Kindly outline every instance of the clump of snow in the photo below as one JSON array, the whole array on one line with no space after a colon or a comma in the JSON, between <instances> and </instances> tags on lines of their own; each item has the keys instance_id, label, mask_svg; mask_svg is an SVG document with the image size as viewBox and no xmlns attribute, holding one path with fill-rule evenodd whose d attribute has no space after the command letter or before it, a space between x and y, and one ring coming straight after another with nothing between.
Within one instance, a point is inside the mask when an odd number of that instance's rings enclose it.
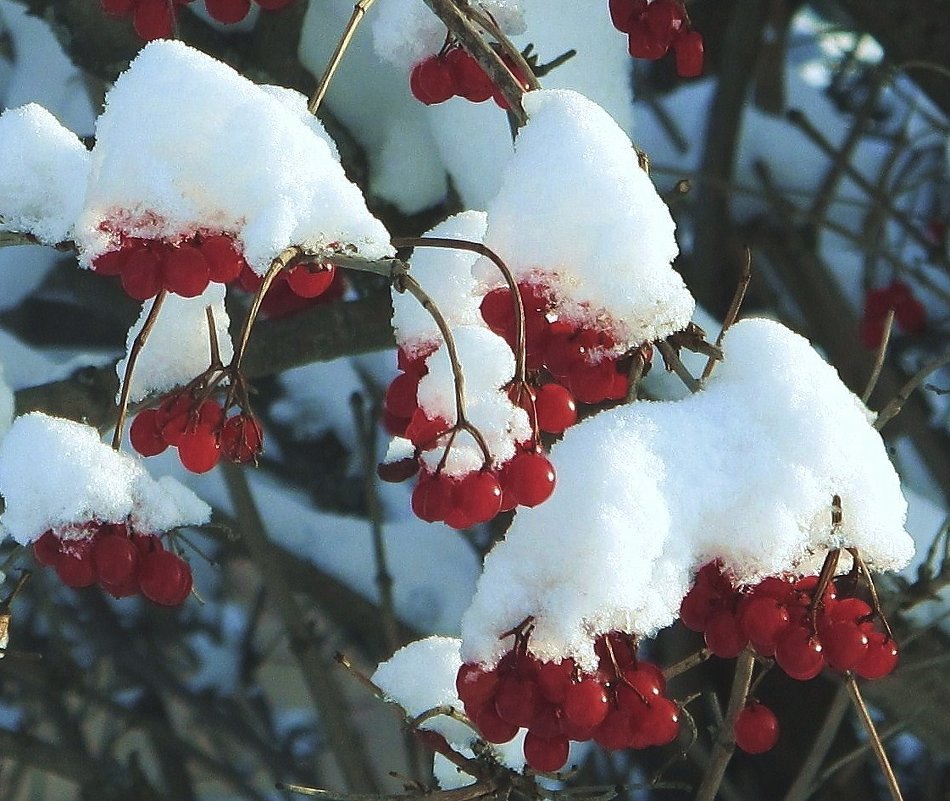
<instances>
[{"instance_id":1,"label":"clump of snow","mask_svg":"<svg viewBox=\"0 0 950 801\"><path fill-rule=\"evenodd\" d=\"M530 439L532 432L527 413L512 403L503 387L513 378L515 365L514 357L507 343L484 326L459 326L453 332L464 382L465 415L483 436L494 463L497 467L515 456L515 444ZM417 393L418 403L431 420L439 416L451 424L456 423L455 382L447 348L443 345L427 359L429 371L420 381ZM444 469L446 475L459 476L481 469L484 461L482 452L470 433L460 430L452 443ZM435 469L442 457L442 447L426 452L424 458L431 470Z\"/></svg>"},{"instance_id":2,"label":"clump of snow","mask_svg":"<svg viewBox=\"0 0 950 801\"><path fill-rule=\"evenodd\" d=\"M450 327L484 325L479 310L482 294L476 291L476 283L471 270L480 257L472 251L439 248L417 247L411 259L411 275L434 302ZM397 343L412 355L442 342L442 336L432 316L417 299L407 292L393 292L393 325ZM456 239L480 243L485 235L486 216L483 212L467 211L448 218L427 232L424 236Z\"/></svg>"},{"instance_id":3,"label":"clump of snow","mask_svg":"<svg viewBox=\"0 0 950 801\"><path fill-rule=\"evenodd\" d=\"M34 412L15 419L7 435L0 444L0 493L6 502L0 524L19 543L28 544L50 529L70 528L88 521L119 522L128 520L140 532L162 532L179 526L205 523L210 517L210 507L172 478L153 479L137 458L114 450L102 442L94 428L73 421Z\"/></svg>"},{"instance_id":4,"label":"clump of snow","mask_svg":"<svg viewBox=\"0 0 950 801\"><path fill-rule=\"evenodd\" d=\"M392 0L377 5L372 30L374 47L380 58L408 72L409 67L424 58L440 51L445 42L447 33L445 25L422 0ZM514 35L524 31L524 20L520 2L516 0L482 0L475 5L481 12L490 16L504 33Z\"/></svg>"},{"instance_id":5,"label":"clump of snow","mask_svg":"<svg viewBox=\"0 0 950 801\"><path fill-rule=\"evenodd\" d=\"M568 321L611 329L623 348L665 336L686 326L695 305L680 276L669 266L678 253L671 215L646 173L639 167L636 152L627 136L604 110L575 91L540 90L526 94L524 102L530 121L521 129L498 196L488 205L488 227L484 242L501 255L517 276L527 279L540 275L553 288L558 315ZM494 275L485 274L486 281L498 283Z\"/></svg>"},{"instance_id":6,"label":"clump of snow","mask_svg":"<svg viewBox=\"0 0 950 801\"><path fill-rule=\"evenodd\" d=\"M348 243L369 259L392 254L386 229L368 211L360 190L346 178L334 150L313 123L303 118L301 100L289 101L290 92L258 87L226 65L179 42L164 40L147 44L107 94L105 112L99 117L86 204L75 229L83 264L118 246L120 235L177 240L204 229L235 233L253 270L262 275L275 256L290 245L332 249Z\"/></svg>"},{"instance_id":7,"label":"clump of snow","mask_svg":"<svg viewBox=\"0 0 950 801\"><path fill-rule=\"evenodd\" d=\"M230 321L224 304L225 290L224 285L211 283L202 294L194 298L186 298L170 293L166 296L155 323L136 361L132 376L130 400L134 403L156 393L163 393L189 382L210 367L211 345L206 309L211 307L220 356L223 363L227 364L233 356L233 346L229 332ZM154 303L154 298L144 304L139 318L128 332L126 348L128 354ZM121 383L124 376L128 360L127 356L117 363L116 370Z\"/></svg>"},{"instance_id":8,"label":"clump of snow","mask_svg":"<svg viewBox=\"0 0 950 801\"><path fill-rule=\"evenodd\" d=\"M677 402L641 402L596 416L569 430L550 455L559 475L553 498L536 508L520 510L505 539L488 555L473 603L463 619L463 660L495 662L511 644L497 637L530 615L536 620L529 648L543 660L572 656L589 670L597 665L591 642L596 635L614 629L647 636L673 621L696 568L719 557L740 583L753 583L765 576L795 572L830 547L857 547L873 569L897 570L911 558L914 544L904 528L906 504L880 435L873 429L868 411L802 337L769 320L747 320L732 326L723 341L725 359L702 391ZM841 496L843 519L839 529L831 528L832 496Z\"/></svg>"},{"instance_id":9,"label":"clump of snow","mask_svg":"<svg viewBox=\"0 0 950 801\"><path fill-rule=\"evenodd\" d=\"M57 119L42 107L32 103L22 107L5 111L0 118L0 229L32 233L43 243L54 244L69 239L74 222L82 207L89 165L89 153L76 136L61 125Z\"/></svg>"}]
</instances>

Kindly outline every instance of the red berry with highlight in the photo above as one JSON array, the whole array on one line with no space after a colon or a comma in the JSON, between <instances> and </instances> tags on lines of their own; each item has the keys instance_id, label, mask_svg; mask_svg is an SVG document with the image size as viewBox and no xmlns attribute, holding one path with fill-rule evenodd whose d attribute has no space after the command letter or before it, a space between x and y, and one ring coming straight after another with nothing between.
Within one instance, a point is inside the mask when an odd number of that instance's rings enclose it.
<instances>
[{"instance_id":1,"label":"red berry with highlight","mask_svg":"<svg viewBox=\"0 0 950 801\"><path fill-rule=\"evenodd\" d=\"M560 770L567 762L569 751L569 741L564 738L547 739L537 735L534 731L528 731L525 737L523 748L524 757L528 766L537 771L544 772L554 772Z\"/></svg>"},{"instance_id":2,"label":"red berry with highlight","mask_svg":"<svg viewBox=\"0 0 950 801\"><path fill-rule=\"evenodd\" d=\"M734 726L734 733L736 745L745 752L751 754L760 754L771 750L777 742L780 730L778 720L772 710L758 702L752 702L742 709L737 716Z\"/></svg>"},{"instance_id":3,"label":"red berry with highlight","mask_svg":"<svg viewBox=\"0 0 950 801\"><path fill-rule=\"evenodd\" d=\"M553 465L543 454L536 452L525 452L517 455L505 465L504 474L505 489L513 495L519 505L533 507L547 500L554 491L556 477Z\"/></svg>"}]
</instances>

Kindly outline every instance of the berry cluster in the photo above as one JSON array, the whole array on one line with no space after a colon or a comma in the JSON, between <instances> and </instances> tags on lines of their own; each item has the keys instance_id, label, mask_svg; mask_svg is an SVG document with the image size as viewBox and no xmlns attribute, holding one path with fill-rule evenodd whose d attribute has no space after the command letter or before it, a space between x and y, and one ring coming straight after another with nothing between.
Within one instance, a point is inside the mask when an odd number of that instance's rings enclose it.
<instances>
[{"instance_id":1,"label":"berry cluster","mask_svg":"<svg viewBox=\"0 0 950 801\"><path fill-rule=\"evenodd\" d=\"M193 386L168 395L157 408L146 409L138 413L130 426L129 435L133 448L142 456L151 456L162 452L170 445L178 449L179 458L185 468L194 473L203 473L213 468L223 456L235 463L255 462L262 450L263 432L259 423L251 413L243 411L228 417L226 409L214 399L196 397Z\"/></svg>"},{"instance_id":2,"label":"berry cluster","mask_svg":"<svg viewBox=\"0 0 950 801\"><path fill-rule=\"evenodd\" d=\"M888 312L893 308L895 322L905 333L912 334L920 333L926 326L926 312L924 307L913 294L911 288L904 282L896 280L885 287L868 291L865 298L864 312L860 325L860 339L867 348L875 350L879 347L884 335L884 325Z\"/></svg>"},{"instance_id":3,"label":"berry cluster","mask_svg":"<svg viewBox=\"0 0 950 801\"><path fill-rule=\"evenodd\" d=\"M410 90L415 98L426 105L440 104L458 95L474 103L480 103L492 98L499 107L508 110L508 103L490 77L467 51L457 46L453 46L416 64L410 74ZM521 83L524 89L529 88L519 69L507 54L502 54L501 58L511 72Z\"/></svg>"},{"instance_id":4,"label":"berry cluster","mask_svg":"<svg viewBox=\"0 0 950 801\"><path fill-rule=\"evenodd\" d=\"M464 663L457 673L456 688L468 716L488 743L503 743L512 739L521 727L528 730L523 747L526 763L535 770L546 772L558 771L567 761L570 741L593 741L610 750L666 745L676 739L679 732L679 707L665 695L665 680L657 665L637 659L631 638L616 631L600 637L594 646L600 661L595 674L581 673L570 656L558 662L541 662L527 651L527 638L520 634L515 647L504 656L495 668L487 669L478 664Z\"/></svg>"},{"instance_id":5,"label":"berry cluster","mask_svg":"<svg viewBox=\"0 0 950 801\"><path fill-rule=\"evenodd\" d=\"M825 666L836 672L853 672L866 680L887 676L896 666L899 651L893 639L875 626L875 611L860 598L839 596L839 589L850 583L850 579L829 583L821 598L815 599L819 578L811 575L793 582L772 576L749 588L736 588L715 562L700 569L695 583L682 602L679 616L686 627L704 634L707 647L718 657L734 658L748 645L764 657L774 658L781 669L793 679L807 680L817 676Z\"/></svg>"},{"instance_id":6,"label":"berry cluster","mask_svg":"<svg viewBox=\"0 0 950 801\"><path fill-rule=\"evenodd\" d=\"M155 296L162 289L187 298L199 296L213 282L226 284L238 278L247 264L231 236L224 234L206 234L196 233L192 238L174 244L161 240L150 240L133 237L124 238L119 248L101 255L94 260L93 267L98 274L119 277L126 293L135 300L144 301Z\"/></svg>"},{"instance_id":7,"label":"berry cluster","mask_svg":"<svg viewBox=\"0 0 950 801\"><path fill-rule=\"evenodd\" d=\"M154 603L163 606L177 606L185 601L192 589L192 576L190 566L175 553L165 550L160 538L153 534L137 532L128 524L92 522L58 531L48 530L33 543L34 556L40 565L52 567L64 585L74 588L87 587L97 583L106 591L117 598L141 594Z\"/></svg>"},{"instance_id":8,"label":"berry cluster","mask_svg":"<svg viewBox=\"0 0 950 801\"><path fill-rule=\"evenodd\" d=\"M559 384L562 390L545 390L540 410L536 402L532 411L529 398L523 398L530 417L537 415L540 430L559 434L577 418L571 419L573 400L591 405L625 398L629 385L627 373L620 365L615 349L616 342L608 331L575 325L557 318L549 290L541 283L521 283L519 289L524 309L526 364L539 384ZM516 318L511 296L506 288L489 291L481 302L481 315L491 330L505 339L514 351L516 344Z\"/></svg>"},{"instance_id":9,"label":"berry cluster","mask_svg":"<svg viewBox=\"0 0 950 801\"><path fill-rule=\"evenodd\" d=\"M677 75L686 78L702 75L704 60L704 47L702 35L691 29L689 19L681 0L609 0L609 10L614 27L628 35L630 56L656 61L661 58L672 48L675 54Z\"/></svg>"},{"instance_id":10,"label":"berry cluster","mask_svg":"<svg viewBox=\"0 0 950 801\"><path fill-rule=\"evenodd\" d=\"M215 20L224 24L233 24L244 20L251 8L251 0L205 0L205 6L209 15ZM277 11L291 4L294 0L253 0L256 4L266 11Z\"/></svg>"},{"instance_id":11,"label":"berry cluster","mask_svg":"<svg viewBox=\"0 0 950 801\"><path fill-rule=\"evenodd\" d=\"M515 455L497 469L489 467L454 478L439 470L432 472L424 468L412 495L412 508L417 517L427 522L443 522L459 530L489 521L500 512L513 510L518 506L533 507L545 501L553 492L556 478L553 466L535 440L521 445ZM398 356L401 373L389 384L384 401L385 424L392 434L410 439L418 454L441 446L444 437L451 434L452 426L442 418L430 418L418 404L417 393L420 380L428 371L426 360L432 351L410 356L401 348ZM422 461L417 457L409 465L409 471L397 476L382 471L380 476L401 481L417 473Z\"/></svg>"},{"instance_id":12,"label":"berry cluster","mask_svg":"<svg viewBox=\"0 0 950 801\"><path fill-rule=\"evenodd\" d=\"M137 35L142 39L148 41L161 38L169 38L173 35L175 24L175 16L178 6L187 5L191 0L134 0L99 0L103 11L109 15L119 17L132 16L133 27Z\"/></svg>"}]
</instances>

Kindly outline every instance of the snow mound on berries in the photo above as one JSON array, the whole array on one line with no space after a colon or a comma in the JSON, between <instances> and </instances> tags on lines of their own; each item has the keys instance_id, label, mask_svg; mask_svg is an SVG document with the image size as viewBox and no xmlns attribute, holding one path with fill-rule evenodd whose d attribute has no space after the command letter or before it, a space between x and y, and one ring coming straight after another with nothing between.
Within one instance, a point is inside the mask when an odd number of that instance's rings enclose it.
<instances>
[{"instance_id":1,"label":"snow mound on berries","mask_svg":"<svg viewBox=\"0 0 950 801\"><path fill-rule=\"evenodd\" d=\"M475 253L466 250L420 247L415 249L411 261L411 275L436 304L451 328L460 325L484 325L479 310L481 295L476 293L472 267L480 257ZM397 343L412 355L442 341L441 333L431 314L408 292L400 293L393 291L393 326ZM480 243L485 235L486 219L484 212L466 211L448 218L427 232L424 236L459 239Z\"/></svg>"},{"instance_id":2,"label":"snow mound on berries","mask_svg":"<svg viewBox=\"0 0 950 801\"><path fill-rule=\"evenodd\" d=\"M275 256L292 244L316 250L352 243L368 259L391 255L388 235L382 224L369 213L360 190L346 178L335 152L316 123L303 116L304 100L291 101L289 92L257 86L226 65L179 42L164 40L146 46L108 92L105 111L98 120L86 205L76 226L83 265L119 245L120 235L177 240L203 229L235 233L243 246L245 258L256 272L263 274Z\"/></svg>"},{"instance_id":3,"label":"snow mound on berries","mask_svg":"<svg viewBox=\"0 0 950 801\"><path fill-rule=\"evenodd\" d=\"M569 430L551 456L558 473L558 487L551 499L537 508L520 510L505 539L489 553L472 605L462 620L463 660L494 663L511 644L498 640L498 635L534 615L531 651L546 661L572 655L586 670L597 667L592 638L611 629L647 636L673 621L694 573L703 564L718 557L741 584L795 571L830 547L856 546L874 570L898 569L912 557L914 544L904 528L906 505L897 476L866 409L804 339L771 320L746 320L731 327L723 342L725 358L703 391L676 402L642 402L596 416ZM831 525L833 495L841 496L843 519L837 531Z\"/></svg>"},{"instance_id":4,"label":"snow mound on berries","mask_svg":"<svg viewBox=\"0 0 950 801\"><path fill-rule=\"evenodd\" d=\"M527 279L540 273L553 286L558 315L571 322L610 328L622 349L665 336L687 326L695 304L681 277L670 266L678 252L671 215L645 171L641 169L629 138L605 110L578 93L566 90L540 90L526 94L523 102L530 119L517 136L514 155L505 170L502 187L488 207L487 245L500 254L518 276ZM488 283L498 284L495 274L484 273Z\"/></svg>"},{"instance_id":5,"label":"snow mound on berries","mask_svg":"<svg viewBox=\"0 0 950 801\"><path fill-rule=\"evenodd\" d=\"M42 243L55 244L69 239L73 225L82 207L89 168L90 154L75 135L60 124L58 120L44 108L32 103L21 107L5 111L0 118L0 229L33 233Z\"/></svg>"},{"instance_id":6,"label":"snow mound on berries","mask_svg":"<svg viewBox=\"0 0 950 801\"><path fill-rule=\"evenodd\" d=\"M377 6L372 31L374 48L379 57L397 67L408 67L428 56L438 53L446 41L446 26L422 0L389 0ZM521 4L518 0L482 0L476 4L479 10L492 18L503 32L509 35L516 35L524 32L524 22Z\"/></svg>"},{"instance_id":7,"label":"snow mound on berries","mask_svg":"<svg viewBox=\"0 0 950 801\"><path fill-rule=\"evenodd\" d=\"M514 357L507 342L483 326L458 326L453 332L464 382L465 415L483 436L494 463L497 467L515 456L515 443L527 441L533 435L526 411L513 404L502 387L513 378L515 366ZM450 424L456 423L455 382L447 347L442 346L427 359L429 372L420 381L417 392L418 404L430 420L440 416ZM484 462L483 453L469 432L460 430L451 446L444 468L445 474L455 477L479 470ZM423 459L433 472L443 456L442 447L424 453Z\"/></svg>"},{"instance_id":8,"label":"snow mound on berries","mask_svg":"<svg viewBox=\"0 0 950 801\"><path fill-rule=\"evenodd\" d=\"M211 360L211 345L206 308L211 307L220 357L223 363L228 363L233 355L233 346L229 332L230 319L225 308L225 286L211 283L202 294L194 298L184 298L171 293L166 296L155 323L136 361L131 381L130 402L137 402L153 394L166 392L187 383L207 369ZM153 307L154 299L144 304L139 318L128 332L126 347L128 353ZM126 356L115 367L121 383L124 376L128 360Z\"/></svg>"},{"instance_id":9,"label":"snow mound on berries","mask_svg":"<svg viewBox=\"0 0 950 801\"><path fill-rule=\"evenodd\" d=\"M0 491L6 504L0 523L17 542L27 545L51 528L60 528L95 520L101 522L121 522L130 519L135 529L142 532L162 532L178 526L200 524L210 519L210 507L172 478L153 479L136 458L114 450L102 442L94 428L73 421L34 412L17 418L0 445Z\"/></svg>"}]
</instances>

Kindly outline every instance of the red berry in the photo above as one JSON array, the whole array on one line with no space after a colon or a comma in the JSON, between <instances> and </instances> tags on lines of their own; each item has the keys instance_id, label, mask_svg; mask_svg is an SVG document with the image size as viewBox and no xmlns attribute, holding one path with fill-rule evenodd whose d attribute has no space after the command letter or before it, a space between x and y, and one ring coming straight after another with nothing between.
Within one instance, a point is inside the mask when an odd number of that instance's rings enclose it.
<instances>
[{"instance_id":1,"label":"red berry","mask_svg":"<svg viewBox=\"0 0 950 801\"><path fill-rule=\"evenodd\" d=\"M471 663L464 663L458 670L456 680L456 689L460 700L467 705L477 708L482 706L492 698L498 685L499 678L496 670L486 670L482 665Z\"/></svg>"},{"instance_id":2,"label":"red berry","mask_svg":"<svg viewBox=\"0 0 950 801\"><path fill-rule=\"evenodd\" d=\"M844 620L839 620L831 623L822 629L820 634L824 656L828 667L835 671L842 672L854 669L862 660L867 652L869 644L868 636L861 630L855 622Z\"/></svg>"},{"instance_id":3,"label":"red berry","mask_svg":"<svg viewBox=\"0 0 950 801\"><path fill-rule=\"evenodd\" d=\"M263 432L259 422L251 415L239 414L231 417L225 422L221 430L220 447L225 456L234 463L244 463L256 461L262 450L263 438Z\"/></svg>"},{"instance_id":4,"label":"red berry","mask_svg":"<svg viewBox=\"0 0 950 801\"><path fill-rule=\"evenodd\" d=\"M446 55L446 61L452 74L456 94L472 102L479 103L487 100L493 95L494 85L491 79L472 55L460 48L455 48Z\"/></svg>"},{"instance_id":5,"label":"red berry","mask_svg":"<svg viewBox=\"0 0 950 801\"><path fill-rule=\"evenodd\" d=\"M750 754L759 754L771 750L775 745L779 736L779 724L777 718L771 709L757 702L752 701L738 713L734 726L734 733L736 745L744 751Z\"/></svg>"},{"instance_id":6,"label":"red berry","mask_svg":"<svg viewBox=\"0 0 950 801\"><path fill-rule=\"evenodd\" d=\"M61 541L51 530L47 530L36 540L32 544L34 557L39 564L43 566L54 566L60 555L61 551Z\"/></svg>"},{"instance_id":7,"label":"red berry","mask_svg":"<svg viewBox=\"0 0 950 801\"><path fill-rule=\"evenodd\" d=\"M702 75L704 63L704 43L702 35L695 31L689 31L675 40L673 44L675 55L677 76L684 78L693 78Z\"/></svg>"},{"instance_id":8,"label":"red berry","mask_svg":"<svg viewBox=\"0 0 950 801\"><path fill-rule=\"evenodd\" d=\"M603 721L593 732L593 739L604 748L610 750L618 750L630 747L632 736L631 719L628 712L618 708L612 707Z\"/></svg>"},{"instance_id":9,"label":"red berry","mask_svg":"<svg viewBox=\"0 0 950 801\"><path fill-rule=\"evenodd\" d=\"M246 265L244 258L237 249L231 237L221 234L204 237L199 246L201 252L208 264L210 280L220 283L229 283L237 279Z\"/></svg>"},{"instance_id":10,"label":"red berry","mask_svg":"<svg viewBox=\"0 0 950 801\"><path fill-rule=\"evenodd\" d=\"M562 433L565 429L573 425L577 419L577 411L574 397L568 389L558 383L549 383L539 388L536 393L535 406L539 428L543 431L554 434Z\"/></svg>"},{"instance_id":11,"label":"red berry","mask_svg":"<svg viewBox=\"0 0 950 801\"><path fill-rule=\"evenodd\" d=\"M92 539L75 540L64 540L61 545L60 554L53 565L61 581L67 586L74 588L81 588L93 585L97 578L94 564L91 555Z\"/></svg>"},{"instance_id":12,"label":"red berry","mask_svg":"<svg viewBox=\"0 0 950 801\"><path fill-rule=\"evenodd\" d=\"M641 741L646 741L645 745L656 746L661 746L669 744L677 738L680 729L679 718L679 708L669 698L659 697L650 700L646 714L639 717Z\"/></svg>"},{"instance_id":13,"label":"red berry","mask_svg":"<svg viewBox=\"0 0 950 801\"><path fill-rule=\"evenodd\" d=\"M545 772L555 772L564 766L567 761L569 752L569 741L564 738L549 739L538 736L532 730L526 734L523 746L523 752L527 765L536 771Z\"/></svg>"},{"instance_id":14,"label":"red berry","mask_svg":"<svg viewBox=\"0 0 950 801\"><path fill-rule=\"evenodd\" d=\"M420 519L427 522L435 522L444 520L453 509L453 496L454 482L444 473L433 474L429 473L423 473L412 493L411 504L414 514Z\"/></svg>"},{"instance_id":15,"label":"red berry","mask_svg":"<svg viewBox=\"0 0 950 801\"><path fill-rule=\"evenodd\" d=\"M558 704L563 702L567 689L571 685L575 664L573 659L569 657L559 662L546 662L541 665L538 675L538 683L541 693L548 701Z\"/></svg>"},{"instance_id":16,"label":"red berry","mask_svg":"<svg viewBox=\"0 0 950 801\"><path fill-rule=\"evenodd\" d=\"M564 716L569 719L571 723L578 727L591 728L599 725L605 718L609 710L608 698L604 686L598 681L592 678L585 678L578 682L572 683L567 687L562 705Z\"/></svg>"},{"instance_id":17,"label":"red berry","mask_svg":"<svg viewBox=\"0 0 950 801\"><path fill-rule=\"evenodd\" d=\"M543 454L535 452L517 454L512 460L505 465L504 474L505 489L513 495L519 505L533 507L545 501L553 492L556 480L555 472L552 464Z\"/></svg>"},{"instance_id":18,"label":"red berry","mask_svg":"<svg viewBox=\"0 0 950 801\"><path fill-rule=\"evenodd\" d=\"M130 581L134 580L139 560L139 552L135 544L126 536L120 536L113 533L96 539L92 547L92 559L100 582L105 585L121 586L128 585Z\"/></svg>"},{"instance_id":19,"label":"red berry","mask_svg":"<svg viewBox=\"0 0 950 801\"><path fill-rule=\"evenodd\" d=\"M306 263L296 265L287 274L286 282L288 287L299 297L311 299L321 296L332 285L336 272L336 266L332 264L319 264Z\"/></svg>"},{"instance_id":20,"label":"red berry","mask_svg":"<svg viewBox=\"0 0 950 801\"><path fill-rule=\"evenodd\" d=\"M167 38L172 35L174 27L174 18L171 6L167 0L138 0L133 15L133 26L136 33L144 40L149 41L161 38Z\"/></svg>"},{"instance_id":21,"label":"red berry","mask_svg":"<svg viewBox=\"0 0 950 801\"><path fill-rule=\"evenodd\" d=\"M428 106L446 101L455 95L455 84L454 77L445 59L434 56L430 56L414 66L410 75L410 88L414 97Z\"/></svg>"},{"instance_id":22,"label":"red berry","mask_svg":"<svg viewBox=\"0 0 950 801\"><path fill-rule=\"evenodd\" d=\"M439 438L449 430L450 426L443 418L439 417L432 419L428 418L422 409L417 409L412 416L405 432L405 436L418 448L427 450L435 447Z\"/></svg>"},{"instance_id":23,"label":"red berry","mask_svg":"<svg viewBox=\"0 0 950 801\"><path fill-rule=\"evenodd\" d=\"M506 287L492 290L485 295L481 302L480 307L481 316L490 329L495 333L504 336L513 334L515 329L515 321L514 302L511 292Z\"/></svg>"},{"instance_id":24,"label":"red berry","mask_svg":"<svg viewBox=\"0 0 950 801\"><path fill-rule=\"evenodd\" d=\"M647 5L646 0L609 0L609 10L612 23L616 29L624 33L628 33L632 25L637 21L646 9Z\"/></svg>"},{"instance_id":25,"label":"red berry","mask_svg":"<svg viewBox=\"0 0 950 801\"><path fill-rule=\"evenodd\" d=\"M418 408L417 394L420 376L412 373L401 373L394 378L387 389L384 400L384 409L395 417L404 418L411 418Z\"/></svg>"},{"instance_id":26,"label":"red berry","mask_svg":"<svg viewBox=\"0 0 950 801\"><path fill-rule=\"evenodd\" d=\"M177 446L181 463L188 470L195 473L203 473L209 471L218 463L221 453L219 441L211 427L205 423L199 423L192 428L187 428L178 438Z\"/></svg>"},{"instance_id":27,"label":"red berry","mask_svg":"<svg viewBox=\"0 0 950 801\"><path fill-rule=\"evenodd\" d=\"M157 550L146 555L142 558L138 574L139 587L143 595L154 603L164 606L177 606L184 602L191 590L192 584L192 576L190 566L177 555L169 551Z\"/></svg>"},{"instance_id":28,"label":"red berry","mask_svg":"<svg viewBox=\"0 0 950 801\"><path fill-rule=\"evenodd\" d=\"M495 710L501 719L519 727L528 727L532 722L540 696L537 683L531 678L527 678L516 674L506 676L500 680L495 696Z\"/></svg>"},{"instance_id":29,"label":"red berry","mask_svg":"<svg viewBox=\"0 0 950 801\"><path fill-rule=\"evenodd\" d=\"M123 272L128 255L128 248L124 247L119 249L104 253L94 259L93 264L94 271L103 276L118 276Z\"/></svg>"},{"instance_id":30,"label":"red berry","mask_svg":"<svg viewBox=\"0 0 950 801\"><path fill-rule=\"evenodd\" d=\"M779 636L789 624L789 614L786 607L773 598L765 596L758 597L752 596L740 606L740 622L741 628L745 635L762 655L769 656L774 654L775 645Z\"/></svg>"},{"instance_id":31,"label":"red berry","mask_svg":"<svg viewBox=\"0 0 950 801\"><path fill-rule=\"evenodd\" d=\"M419 470L419 462L413 457L407 457L391 462L384 462L377 465L376 473L380 480L390 483L401 483L409 479L418 474Z\"/></svg>"},{"instance_id":32,"label":"red berry","mask_svg":"<svg viewBox=\"0 0 950 801\"><path fill-rule=\"evenodd\" d=\"M600 362L592 363L581 359L572 365L567 376L569 387L578 401L589 404L597 404L607 399L614 389L614 380L617 373L615 362L609 358L603 358Z\"/></svg>"},{"instance_id":33,"label":"red berry","mask_svg":"<svg viewBox=\"0 0 950 801\"><path fill-rule=\"evenodd\" d=\"M674 0L654 0L647 7L644 13L643 22L652 38L658 45L662 44L665 53L673 41L679 34L684 21L684 13L682 7Z\"/></svg>"},{"instance_id":34,"label":"red berry","mask_svg":"<svg viewBox=\"0 0 950 801\"><path fill-rule=\"evenodd\" d=\"M199 248L186 244L168 248L164 254L163 273L164 286L169 291L186 298L198 297L207 287L210 280L210 269L207 261Z\"/></svg>"},{"instance_id":35,"label":"red berry","mask_svg":"<svg viewBox=\"0 0 950 801\"><path fill-rule=\"evenodd\" d=\"M246 17L250 9L250 0L205 0L205 5L209 15L218 22L225 24L233 24L241 21Z\"/></svg>"},{"instance_id":36,"label":"red berry","mask_svg":"<svg viewBox=\"0 0 950 801\"><path fill-rule=\"evenodd\" d=\"M127 256L121 276L122 286L126 293L135 300L144 301L155 296L162 287L162 261L154 249L143 244L132 250Z\"/></svg>"},{"instance_id":37,"label":"red berry","mask_svg":"<svg viewBox=\"0 0 950 801\"><path fill-rule=\"evenodd\" d=\"M493 704L487 704L477 711L474 721L473 721L484 739L490 743L499 744L509 742L517 734L519 727L501 718L497 713Z\"/></svg>"},{"instance_id":38,"label":"red berry","mask_svg":"<svg viewBox=\"0 0 950 801\"><path fill-rule=\"evenodd\" d=\"M681 602L680 611L680 618L686 628L696 632L704 632L709 619L716 608L717 597L712 594L708 589L698 583L688 592Z\"/></svg>"},{"instance_id":39,"label":"red berry","mask_svg":"<svg viewBox=\"0 0 950 801\"><path fill-rule=\"evenodd\" d=\"M739 655L748 642L748 638L744 634L735 615L731 612L721 609L710 616L705 629L705 640L707 646L713 654L722 658L733 658Z\"/></svg>"},{"instance_id":40,"label":"red berry","mask_svg":"<svg viewBox=\"0 0 950 801\"><path fill-rule=\"evenodd\" d=\"M776 644L775 658L780 667L792 678L798 680L808 680L818 675L824 666L824 658L820 642L804 626L792 625L780 636Z\"/></svg>"},{"instance_id":41,"label":"red berry","mask_svg":"<svg viewBox=\"0 0 950 801\"><path fill-rule=\"evenodd\" d=\"M637 20L632 23L628 32L628 51L632 57L650 60L657 60L667 53L669 42L658 41L650 32L644 20Z\"/></svg>"},{"instance_id":42,"label":"red berry","mask_svg":"<svg viewBox=\"0 0 950 801\"><path fill-rule=\"evenodd\" d=\"M499 56L524 91L527 91L530 87L528 82L519 67L508 54L503 53ZM509 104L500 90L496 87L493 93L492 97L495 103L502 109L506 111L509 109Z\"/></svg>"},{"instance_id":43,"label":"red berry","mask_svg":"<svg viewBox=\"0 0 950 801\"><path fill-rule=\"evenodd\" d=\"M147 457L161 453L166 449L168 444L163 437L158 424L160 416L158 409L145 409L135 416L129 430L129 435L132 446L140 455Z\"/></svg>"},{"instance_id":44,"label":"red berry","mask_svg":"<svg viewBox=\"0 0 950 801\"><path fill-rule=\"evenodd\" d=\"M460 529L488 521L495 517L501 509L502 492L497 477L488 470L466 474L453 488L452 510L445 518L447 524Z\"/></svg>"},{"instance_id":45,"label":"red berry","mask_svg":"<svg viewBox=\"0 0 950 801\"><path fill-rule=\"evenodd\" d=\"M898 660L899 652L896 642L880 632L871 632L868 636L868 645L866 653L855 668L856 675L866 679L879 679L890 674L896 666Z\"/></svg>"}]
</instances>

